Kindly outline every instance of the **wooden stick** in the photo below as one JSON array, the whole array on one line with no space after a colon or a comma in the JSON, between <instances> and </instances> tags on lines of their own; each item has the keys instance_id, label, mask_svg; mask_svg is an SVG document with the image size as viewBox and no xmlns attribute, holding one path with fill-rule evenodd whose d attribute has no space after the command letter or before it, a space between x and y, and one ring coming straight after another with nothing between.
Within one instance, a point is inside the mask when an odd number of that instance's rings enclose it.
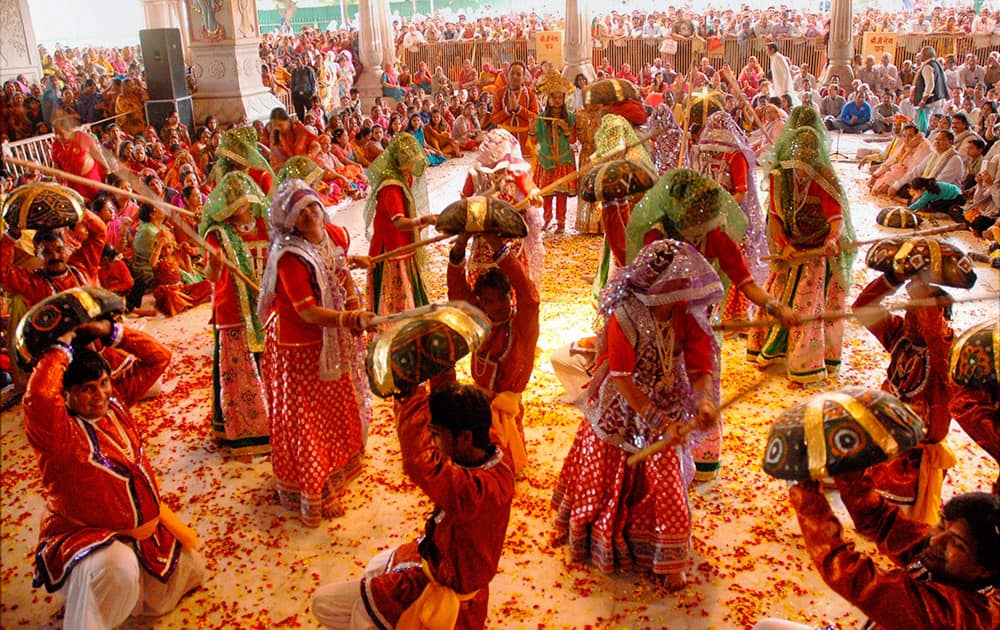
<instances>
[{"instance_id":1,"label":"wooden stick","mask_svg":"<svg viewBox=\"0 0 1000 630\"><path fill-rule=\"evenodd\" d=\"M107 117L97 121L88 123L84 123L80 126L88 128L99 125L125 116L132 115L134 111L127 112Z\"/></svg>"},{"instance_id":2,"label":"wooden stick","mask_svg":"<svg viewBox=\"0 0 1000 630\"><path fill-rule=\"evenodd\" d=\"M943 305L943 300L938 298L923 299L884 305L873 305L850 310L836 311L827 311L813 315L806 316L799 319L800 324L818 321L834 321L856 317L861 318L880 315L884 311L901 310L911 308L931 307ZM779 324L778 320L771 318L762 318L753 320L738 320L712 325L713 330L728 332L738 331L756 328L767 328ZM964 298L953 300L950 304L972 303L998 299L997 295Z\"/></svg>"},{"instance_id":3,"label":"wooden stick","mask_svg":"<svg viewBox=\"0 0 1000 630\"><path fill-rule=\"evenodd\" d=\"M160 208L166 212L185 215L194 218L198 218L192 213L158 199L85 178L74 174L34 162L6 157L6 162L19 166L32 169L64 179L128 197ZM259 291L258 285L244 273L236 263L228 259L223 252L218 251L209 244L183 221L175 221L174 224L190 238L209 253L221 255L223 263L242 281L255 291Z\"/></svg>"},{"instance_id":4,"label":"wooden stick","mask_svg":"<svg viewBox=\"0 0 1000 630\"><path fill-rule=\"evenodd\" d=\"M679 155L679 159L677 168L682 168L683 166L687 145L690 139L690 119L693 102L692 101L694 75L696 66L693 61L689 72L688 83L688 92L686 100L686 105L685 120L681 123L684 127Z\"/></svg>"},{"instance_id":5,"label":"wooden stick","mask_svg":"<svg viewBox=\"0 0 1000 630\"><path fill-rule=\"evenodd\" d=\"M739 84L731 69L723 68L720 71L720 75L733 90L738 97L742 105L749 109L756 123L760 129L764 129L764 124L755 109L753 108Z\"/></svg>"},{"instance_id":6,"label":"wooden stick","mask_svg":"<svg viewBox=\"0 0 1000 630\"><path fill-rule=\"evenodd\" d=\"M443 304L432 303L427 305L388 315L375 317L370 320L370 325L377 326L396 322L402 320L425 315L432 313L444 307L452 305L451 303Z\"/></svg>"},{"instance_id":7,"label":"wooden stick","mask_svg":"<svg viewBox=\"0 0 1000 630\"><path fill-rule=\"evenodd\" d=\"M953 232L968 229L965 224L955 223L908 233L897 236L883 236L865 240L846 243L841 246L840 252L865 246L896 238L913 238ZM822 248L816 248L798 252L790 259L785 259L778 256L762 256L760 260L765 261L783 260L787 262L802 262L824 256L826 251Z\"/></svg>"},{"instance_id":8,"label":"wooden stick","mask_svg":"<svg viewBox=\"0 0 1000 630\"><path fill-rule=\"evenodd\" d=\"M442 241L448 239L457 237L457 234L438 234L440 235L416 241L398 248L391 250L370 258L370 263L375 264L389 259L415 250L421 247Z\"/></svg>"},{"instance_id":9,"label":"wooden stick","mask_svg":"<svg viewBox=\"0 0 1000 630\"><path fill-rule=\"evenodd\" d=\"M627 465L631 467L653 455L680 442L684 438L694 429L694 421L680 425L674 433L634 453L627 458ZM775 378L775 374L769 373L759 379L747 388L731 396L721 403L717 410L718 414L760 389L767 383ZM666 430L670 431L676 423Z\"/></svg>"}]
</instances>

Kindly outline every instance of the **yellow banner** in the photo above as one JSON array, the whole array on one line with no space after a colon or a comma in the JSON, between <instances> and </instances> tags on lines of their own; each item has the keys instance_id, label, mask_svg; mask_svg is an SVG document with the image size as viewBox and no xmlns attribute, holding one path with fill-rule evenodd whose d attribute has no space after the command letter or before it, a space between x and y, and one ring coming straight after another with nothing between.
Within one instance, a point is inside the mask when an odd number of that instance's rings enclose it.
<instances>
[{"instance_id":1,"label":"yellow banner","mask_svg":"<svg viewBox=\"0 0 1000 630\"><path fill-rule=\"evenodd\" d=\"M894 58L897 44L897 37L896 33L884 32L866 32L863 34L862 51L862 56L866 57L870 55L874 56L877 63L880 59L882 54L887 52Z\"/></svg>"},{"instance_id":2,"label":"yellow banner","mask_svg":"<svg viewBox=\"0 0 1000 630\"><path fill-rule=\"evenodd\" d=\"M564 34L560 31L542 31L536 33L536 60L539 64L545 61L551 62L556 71L561 71L564 65L562 38Z\"/></svg>"}]
</instances>

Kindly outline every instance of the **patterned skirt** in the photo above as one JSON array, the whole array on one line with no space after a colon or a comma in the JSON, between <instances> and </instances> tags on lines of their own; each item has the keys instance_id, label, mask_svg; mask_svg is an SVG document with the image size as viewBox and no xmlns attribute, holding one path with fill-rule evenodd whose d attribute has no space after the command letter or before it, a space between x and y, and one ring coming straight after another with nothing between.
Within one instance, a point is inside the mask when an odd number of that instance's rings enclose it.
<instances>
[{"instance_id":1,"label":"patterned skirt","mask_svg":"<svg viewBox=\"0 0 1000 630\"><path fill-rule=\"evenodd\" d=\"M280 502L283 506L298 512L305 525L318 526L323 518L338 514L340 507L339 499L346 484L360 473L363 450L361 409L350 372L335 380L319 381L319 361L322 343L300 346L282 346L277 343L276 326L269 326L262 365L271 422L272 460Z\"/></svg>"},{"instance_id":2,"label":"patterned skirt","mask_svg":"<svg viewBox=\"0 0 1000 630\"><path fill-rule=\"evenodd\" d=\"M575 229L578 233L585 234L601 234L603 230L600 220L601 214L601 207L599 202L588 202L583 200L582 197L578 197L575 224Z\"/></svg>"},{"instance_id":3,"label":"patterned skirt","mask_svg":"<svg viewBox=\"0 0 1000 630\"><path fill-rule=\"evenodd\" d=\"M748 336L747 351L749 359L767 365L783 358L787 358L787 373L790 380L801 383L819 382L837 374L841 361L843 334L843 320L829 322L811 321L791 329L778 325L767 328L754 328ZM801 317L817 315L825 311L844 311L847 294L833 276L826 258L819 258L796 265L771 271L763 289L772 297L789 306Z\"/></svg>"},{"instance_id":4,"label":"patterned skirt","mask_svg":"<svg viewBox=\"0 0 1000 630\"><path fill-rule=\"evenodd\" d=\"M536 163L533 176L535 183L539 188L543 188L568 175L576 171L575 164L561 164L550 170L541 167L541 165ZM572 179L564 183L554 190L549 192L544 196L562 195L575 196L577 193L577 179Z\"/></svg>"},{"instance_id":5,"label":"patterned skirt","mask_svg":"<svg viewBox=\"0 0 1000 630\"><path fill-rule=\"evenodd\" d=\"M235 456L268 453L270 449L269 440L270 428L257 359L248 347L243 325L214 330L215 347L213 361L213 404L212 431L217 442Z\"/></svg>"},{"instance_id":6,"label":"patterned skirt","mask_svg":"<svg viewBox=\"0 0 1000 630\"><path fill-rule=\"evenodd\" d=\"M378 315L389 315L429 304L426 288L415 256L409 256L403 259L387 260L376 264L369 272L369 287L368 302L370 310Z\"/></svg>"},{"instance_id":7,"label":"patterned skirt","mask_svg":"<svg viewBox=\"0 0 1000 630\"><path fill-rule=\"evenodd\" d=\"M601 571L627 570L633 566L659 574L673 573L685 570L689 563L691 519L681 462L682 452L677 448L661 451L633 467L626 465L628 453L601 440L587 420L583 420L564 463L552 501L556 514L555 524L558 536L568 541L574 562L590 558Z\"/></svg>"}]
</instances>

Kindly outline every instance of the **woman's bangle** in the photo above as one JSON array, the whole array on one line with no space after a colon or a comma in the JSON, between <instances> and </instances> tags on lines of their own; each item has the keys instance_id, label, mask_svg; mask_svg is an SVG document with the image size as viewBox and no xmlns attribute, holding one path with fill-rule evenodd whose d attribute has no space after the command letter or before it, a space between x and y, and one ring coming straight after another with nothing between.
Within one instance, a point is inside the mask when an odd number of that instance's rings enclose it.
<instances>
[{"instance_id":1,"label":"woman's bangle","mask_svg":"<svg viewBox=\"0 0 1000 630\"><path fill-rule=\"evenodd\" d=\"M776 316L779 310L781 305L777 300L771 297L765 302L764 309L767 314L774 316Z\"/></svg>"}]
</instances>

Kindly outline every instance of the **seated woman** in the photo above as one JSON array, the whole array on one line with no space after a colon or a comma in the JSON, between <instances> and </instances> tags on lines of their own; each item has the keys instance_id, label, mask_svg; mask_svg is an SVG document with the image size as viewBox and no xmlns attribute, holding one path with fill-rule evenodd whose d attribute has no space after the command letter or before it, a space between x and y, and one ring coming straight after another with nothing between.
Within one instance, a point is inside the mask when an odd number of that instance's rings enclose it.
<instances>
[{"instance_id":1,"label":"seated woman","mask_svg":"<svg viewBox=\"0 0 1000 630\"><path fill-rule=\"evenodd\" d=\"M449 126L444 120L440 110L436 108L431 111L430 121L424 128L427 145L437 150L447 157L460 157L462 154L462 150L458 143L452 139Z\"/></svg>"},{"instance_id":2,"label":"seated woman","mask_svg":"<svg viewBox=\"0 0 1000 630\"><path fill-rule=\"evenodd\" d=\"M379 125L374 125L371 130L367 140L362 148L365 160L369 164L381 154L384 149L383 141L384 135L384 129Z\"/></svg>"},{"instance_id":3,"label":"seated woman","mask_svg":"<svg viewBox=\"0 0 1000 630\"><path fill-rule=\"evenodd\" d=\"M204 279L194 269L190 259L176 242L169 230L161 230L156 236L150 264L153 269L156 284L153 291L157 310L170 317L200 303L206 303L211 299L212 289L211 281ZM190 281L185 283L185 277Z\"/></svg>"},{"instance_id":4,"label":"seated woman","mask_svg":"<svg viewBox=\"0 0 1000 630\"><path fill-rule=\"evenodd\" d=\"M270 120L274 130L271 145L270 163L273 169L278 170L286 160L297 155L309 155L314 149L314 143L319 143L316 135L307 129L303 123L292 120L284 108L278 107L272 110Z\"/></svg>"},{"instance_id":5,"label":"seated woman","mask_svg":"<svg viewBox=\"0 0 1000 630\"><path fill-rule=\"evenodd\" d=\"M371 138L371 127L361 127L363 128L354 135L353 150L354 157L360 165L367 169L371 162L371 158L368 157L368 153L365 149Z\"/></svg>"},{"instance_id":6,"label":"seated woman","mask_svg":"<svg viewBox=\"0 0 1000 630\"><path fill-rule=\"evenodd\" d=\"M410 117L408 126L406 130L409 133L415 138L424 150L427 155L430 166L436 166L444 163L446 159L444 155L437 149L427 145L426 143L423 125L420 115L414 112Z\"/></svg>"},{"instance_id":7,"label":"seated woman","mask_svg":"<svg viewBox=\"0 0 1000 630\"><path fill-rule=\"evenodd\" d=\"M465 151L476 149L481 141L484 135L475 112L475 107L473 103L469 102L464 104L461 114L455 120L452 126L452 131L451 136L454 140Z\"/></svg>"},{"instance_id":8,"label":"seated woman","mask_svg":"<svg viewBox=\"0 0 1000 630\"><path fill-rule=\"evenodd\" d=\"M350 159L347 151L341 143L346 135L344 128L334 129L334 138L341 138L336 143L326 134L320 136L320 149L311 156L318 165L339 175L348 186L341 186L353 197L351 190L362 193L369 189L369 181L364 169L357 163Z\"/></svg>"}]
</instances>

